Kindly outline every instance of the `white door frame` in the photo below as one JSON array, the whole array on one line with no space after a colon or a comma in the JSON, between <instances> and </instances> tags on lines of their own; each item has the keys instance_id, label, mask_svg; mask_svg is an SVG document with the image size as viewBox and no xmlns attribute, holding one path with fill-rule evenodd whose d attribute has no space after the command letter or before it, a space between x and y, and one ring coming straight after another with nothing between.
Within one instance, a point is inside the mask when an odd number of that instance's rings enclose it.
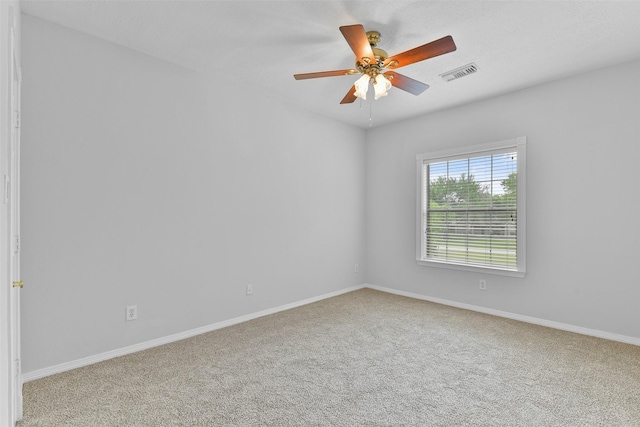
<instances>
[{"instance_id":1,"label":"white door frame","mask_svg":"<svg viewBox=\"0 0 640 427\"><path fill-rule=\"evenodd\" d=\"M21 289L23 285L20 266L21 235L20 230L20 153L21 141L20 137L21 107L21 72L19 42L20 38L18 22L11 30L11 108L13 122L11 128L11 188L10 203L11 209L10 218L11 254L10 252L11 264L10 271L12 287L9 291L13 293L11 304L12 319L11 330L12 342L13 379L14 411L17 420L22 420L22 389L21 352L21 331L20 304Z\"/></svg>"},{"instance_id":2,"label":"white door frame","mask_svg":"<svg viewBox=\"0 0 640 427\"><path fill-rule=\"evenodd\" d=\"M20 7L19 0L0 1L0 201L0 427L13 426L22 416L22 385L20 363L20 314L19 310L20 298L20 287L14 287L12 283L20 284L19 237L19 155L20 65Z\"/></svg>"}]
</instances>

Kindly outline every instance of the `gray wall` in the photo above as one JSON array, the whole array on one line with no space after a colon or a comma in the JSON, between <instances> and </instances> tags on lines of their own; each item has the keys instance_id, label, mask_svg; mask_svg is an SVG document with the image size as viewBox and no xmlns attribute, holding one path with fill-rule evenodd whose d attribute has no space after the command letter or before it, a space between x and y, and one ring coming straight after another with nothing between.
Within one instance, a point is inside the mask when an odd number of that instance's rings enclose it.
<instances>
[{"instance_id":1,"label":"gray wall","mask_svg":"<svg viewBox=\"0 0 640 427\"><path fill-rule=\"evenodd\" d=\"M24 292L22 300L23 372L29 372L361 284L364 272L354 273L354 263L364 264L364 131L305 113L227 82L215 89L210 78L27 15L23 18L23 196L22 203ZM138 321L124 322L125 305L138 304ZM254 296L245 296L245 284L254 284Z\"/></svg>"},{"instance_id":2,"label":"gray wall","mask_svg":"<svg viewBox=\"0 0 640 427\"><path fill-rule=\"evenodd\" d=\"M431 297L632 337L640 338L640 268L640 182L638 175L640 122L638 104L640 97L640 62L636 61L421 117L368 132L366 165L367 283ZM507 139L519 136L527 136L527 276L521 279L419 266L415 263L415 199L416 195L415 154ZM479 278L487 279L487 291L479 291Z\"/></svg>"}]
</instances>

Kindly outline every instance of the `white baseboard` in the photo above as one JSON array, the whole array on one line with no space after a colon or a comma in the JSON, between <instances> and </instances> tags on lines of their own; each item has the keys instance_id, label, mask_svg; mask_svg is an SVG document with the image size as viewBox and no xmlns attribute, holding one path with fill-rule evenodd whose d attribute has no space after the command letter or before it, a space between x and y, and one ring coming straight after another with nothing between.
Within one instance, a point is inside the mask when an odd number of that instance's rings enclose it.
<instances>
[{"instance_id":1,"label":"white baseboard","mask_svg":"<svg viewBox=\"0 0 640 427\"><path fill-rule=\"evenodd\" d=\"M547 327L634 345L640 346L640 338L626 336L538 318L493 309L399 290L368 284L363 284L280 306L223 321L175 334L76 360L22 374L22 382L27 382L107 360L177 341L279 312L291 309L364 288L368 288L384 292L469 310Z\"/></svg>"},{"instance_id":2,"label":"white baseboard","mask_svg":"<svg viewBox=\"0 0 640 427\"><path fill-rule=\"evenodd\" d=\"M591 329L564 323L508 312L452 301L394 289L366 284L365 283L364 287L389 293L432 302L454 307L483 313L519 321L576 333L634 345L640 346L640 338L632 337L603 331Z\"/></svg>"},{"instance_id":3,"label":"white baseboard","mask_svg":"<svg viewBox=\"0 0 640 427\"><path fill-rule=\"evenodd\" d=\"M272 314L298 307L336 296L364 288L364 284L343 289L318 296L249 314L197 328L118 349L72 361L41 369L25 373L23 373L22 378L23 383L71 370L103 361L181 340L212 331Z\"/></svg>"}]
</instances>

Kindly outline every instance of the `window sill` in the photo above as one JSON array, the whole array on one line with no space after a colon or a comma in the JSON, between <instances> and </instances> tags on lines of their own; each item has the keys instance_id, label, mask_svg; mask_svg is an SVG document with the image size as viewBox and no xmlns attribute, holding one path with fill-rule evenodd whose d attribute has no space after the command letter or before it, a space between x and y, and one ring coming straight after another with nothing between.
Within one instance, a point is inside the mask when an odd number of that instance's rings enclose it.
<instances>
[{"instance_id":1,"label":"window sill","mask_svg":"<svg viewBox=\"0 0 640 427\"><path fill-rule=\"evenodd\" d=\"M417 264L423 266L443 268L464 271L469 271L478 273L489 274L513 277L524 278L526 273L525 271L507 270L489 267L473 266L461 264L448 263L435 261L430 261L419 259L416 260Z\"/></svg>"}]
</instances>

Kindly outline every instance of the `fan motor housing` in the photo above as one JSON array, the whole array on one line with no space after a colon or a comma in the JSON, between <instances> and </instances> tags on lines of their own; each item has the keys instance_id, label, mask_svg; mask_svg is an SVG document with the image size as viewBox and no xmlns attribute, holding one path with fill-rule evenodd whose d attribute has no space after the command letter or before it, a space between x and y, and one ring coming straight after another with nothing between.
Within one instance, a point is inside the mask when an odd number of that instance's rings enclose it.
<instances>
[{"instance_id":1,"label":"fan motor housing","mask_svg":"<svg viewBox=\"0 0 640 427\"><path fill-rule=\"evenodd\" d=\"M388 57L388 53L382 49L375 47L380 42L381 38L381 34L377 31L367 31L366 35L375 57L378 62L384 62Z\"/></svg>"}]
</instances>

